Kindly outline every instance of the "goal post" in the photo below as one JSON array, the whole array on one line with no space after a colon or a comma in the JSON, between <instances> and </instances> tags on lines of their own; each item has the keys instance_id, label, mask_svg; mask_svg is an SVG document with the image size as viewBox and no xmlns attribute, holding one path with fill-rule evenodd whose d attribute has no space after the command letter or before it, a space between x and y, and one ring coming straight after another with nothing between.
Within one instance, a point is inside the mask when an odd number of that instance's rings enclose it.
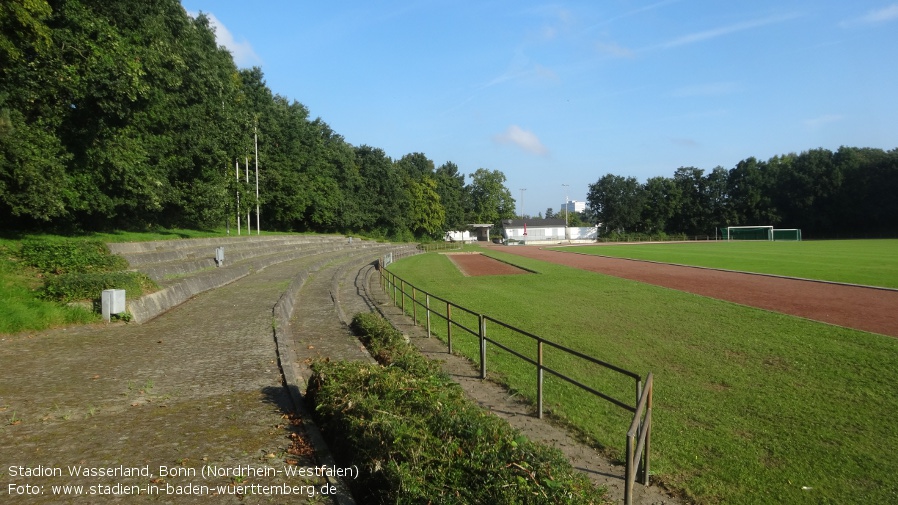
<instances>
[{"instance_id":1,"label":"goal post","mask_svg":"<svg viewBox=\"0 0 898 505\"><path fill-rule=\"evenodd\" d=\"M721 232L725 240L730 241L751 240L774 241L773 226L729 226L725 228L721 228Z\"/></svg>"},{"instance_id":2,"label":"goal post","mask_svg":"<svg viewBox=\"0 0 898 505\"><path fill-rule=\"evenodd\" d=\"M801 229L773 229L773 240L780 241L802 241Z\"/></svg>"}]
</instances>

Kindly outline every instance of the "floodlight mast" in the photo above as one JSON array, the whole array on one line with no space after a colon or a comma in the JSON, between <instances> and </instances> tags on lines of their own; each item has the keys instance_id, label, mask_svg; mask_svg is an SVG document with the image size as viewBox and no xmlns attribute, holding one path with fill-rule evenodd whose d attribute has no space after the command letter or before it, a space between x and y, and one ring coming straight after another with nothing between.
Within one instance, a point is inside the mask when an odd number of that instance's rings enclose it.
<instances>
[{"instance_id":1,"label":"floodlight mast","mask_svg":"<svg viewBox=\"0 0 898 505\"><path fill-rule=\"evenodd\" d=\"M241 218L240 203L239 180L239 159L235 159L235 172L237 185L236 196L236 205L237 227L237 232L238 236L241 235Z\"/></svg>"},{"instance_id":2,"label":"floodlight mast","mask_svg":"<svg viewBox=\"0 0 898 505\"><path fill-rule=\"evenodd\" d=\"M569 203L568 193L569 185L567 184L562 184L562 186L566 188L565 191L566 198L565 201L565 225L567 228L568 224L569 220L568 221Z\"/></svg>"},{"instance_id":3,"label":"floodlight mast","mask_svg":"<svg viewBox=\"0 0 898 505\"><path fill-rule=\"evenodd\" d=\"M254 125L254 139L255 161L256 202L256 225L257 235L261 234L260 233L260 213L259 190L259 177L258 154L258 144L257 125Z\"/></svg>"},{"instance_id":4,"label":"floodlight mast","mask_svg":"<svg viewBox=\"0 0 898 505\"><path fill-rule=\"evenodd\" d=\"M524 192L525 192L527 188L520 188L521 194L521 220L525 219L524 216Z\"/></svg>"},{"instance_id":5,"label":"floodlight mast","mask_svg":"<svg viewBox=\"0 0 898 505\"><path fill-rule=\"evenodd\" d=\"M251 213L251 208L248 204L247 209L247 215L246 217L247 221L247 225L248 235L251 235L251 219L250 221ZM249 166L248 159L248 155L245 158L245 183L249 186L249 174L248 170Z\"/></svg>"},{"instance_id":6,"label":"floodlight mast","mask_svg":"<svg viewBox=\"0 0 898 505\"><path fill-rule=\"evenodd\" d=\"M568 196L569 184L561 184L565 189L565 219L564 240L570 240L569 229L568 231L569 221L568 217L569 215L569 200Z\"/></svg>"}]
</instances>

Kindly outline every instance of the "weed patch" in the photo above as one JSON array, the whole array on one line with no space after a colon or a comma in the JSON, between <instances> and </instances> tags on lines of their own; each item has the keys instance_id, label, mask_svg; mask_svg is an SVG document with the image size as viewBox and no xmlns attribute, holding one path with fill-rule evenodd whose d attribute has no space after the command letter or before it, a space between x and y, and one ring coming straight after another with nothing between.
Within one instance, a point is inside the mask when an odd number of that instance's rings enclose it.
<instances>
[{"instance_id":1,"label":"weed patch","mask_svg":"<svg viewBox=\"0 0 898 505\"><path fill-rule=\"evenodd\" d=\"M21 253L21 258L28 264L47 274L85 273L94 272L110 272L127 269L128 265L124 259L118 256L111 255L106 245L98 240L83 240L61 239L53 240L39 239L22 240Z\"/></svg>"}]
</instances>

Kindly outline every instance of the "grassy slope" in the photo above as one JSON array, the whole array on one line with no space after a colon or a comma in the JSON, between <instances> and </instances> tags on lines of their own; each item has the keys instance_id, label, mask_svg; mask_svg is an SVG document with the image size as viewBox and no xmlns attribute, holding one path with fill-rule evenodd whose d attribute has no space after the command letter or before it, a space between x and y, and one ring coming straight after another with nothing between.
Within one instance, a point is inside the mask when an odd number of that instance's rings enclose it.
<instances>
[{"instance_id":1,"label":"grassy slope","mask_svg":"<svg viewBox=\"0 0 898 505\"><path fill-rule=\"evenodd\" d=\"M596 246L556 249L583 253L736 270L886 287L898 288L898 240L846 240L840 241L768 242L721 242Z\"/></svg>"},{"instance_id":2,"label":"grassy slope","mask_svg":"<svg viewBox=\"0 0 898 505\"><path fill-rule=\"evenodd\" d=\"M53 235L30 234L9 238L0 238L0 335L25 331L37 331L53 327L100 321L100 316L82 308L65 306L57 303L40 299L36 291L42 284L38 272L21 264L18 255L22 238L37 238L48 240L64 238ZM119 232L83 235L84 239L98 239L107 242L121 242L223 236L224 231L161 230L154 232Z\"/></svg>"},{"instance_id":3,"label":"grassy slope","mask_svg":"<svg viewBox=\"0 0 898 505\"><path fill-rule=\"evenodd\" d=\"M649 370L656 373L653 473L703 503L868 503L893 501L898 493L897 464L884 448L898 446L898 425L891 416L898 410L898 371L894 366L898 343L895 339L822 324L629 281L496 253L498 257L542 272L536 275L465 278L441 255L422 255L397 262L394 271L419 287L571 347L645 375ZM629 414L568 387L556 379L547 385L546 404L614 453L621 453ZM499 373L515 389L532 398L535 371L505 356L489 353L489 374ZM550 363L602 389L627 397L630 386L591 369L548 356ZM477 356L472 337L464 337L468 344L456 346ZM454 329L456 342L462 341L461 332Z\"/></svg>"}]
</instances>

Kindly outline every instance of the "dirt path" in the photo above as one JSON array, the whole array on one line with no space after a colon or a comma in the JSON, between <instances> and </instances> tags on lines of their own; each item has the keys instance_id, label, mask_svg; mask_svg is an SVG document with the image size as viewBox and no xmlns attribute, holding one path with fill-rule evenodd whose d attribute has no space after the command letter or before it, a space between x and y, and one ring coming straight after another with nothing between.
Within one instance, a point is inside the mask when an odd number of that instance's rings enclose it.
<instances>
[{"instance_id":1,"label":"dirt path","mask_svg":"<svg viewBox=\"0 0 898 505\"><path fill-rule=\"evenodd\" d=\"M898 291L835 284L673 265L634 260L620 259L576 253L573 247L570 252L553 251L534 247L493 247L494 250L670 288L841 326L898 337Z\"/></svg>"}]
</instances>

